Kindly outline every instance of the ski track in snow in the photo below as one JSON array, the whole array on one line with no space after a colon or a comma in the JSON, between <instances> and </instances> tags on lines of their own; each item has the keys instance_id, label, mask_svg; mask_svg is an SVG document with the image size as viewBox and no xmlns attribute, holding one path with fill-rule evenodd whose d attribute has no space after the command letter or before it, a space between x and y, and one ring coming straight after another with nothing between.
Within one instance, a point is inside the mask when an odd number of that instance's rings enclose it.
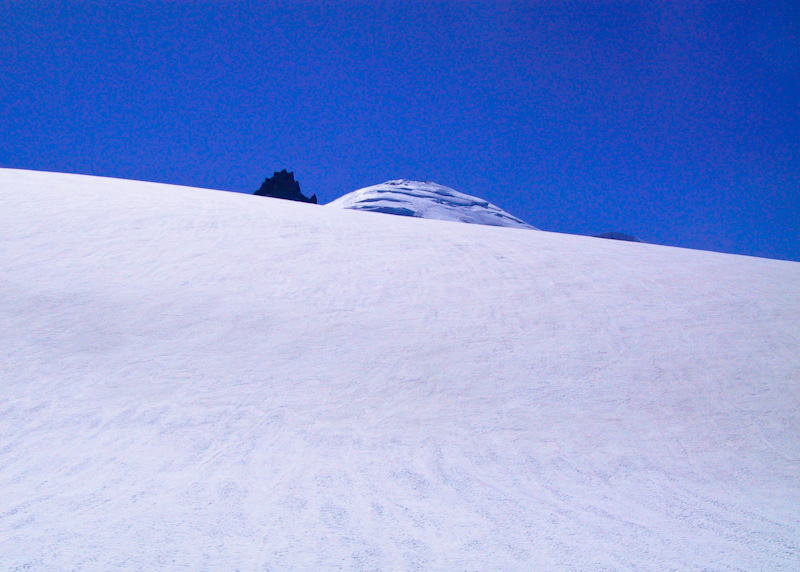
<instances>
[{"instance_id":1,"label":"ski track in snow","mask_svg":"<svg viewBox=\"0 0 800 572\"><path fill-rule=\"evenodd\" d=\"M654 570L799 570L800 564L800 264L541 232L375 215L244 195L114 179L0 169L0 552L1 570Z\"/></svg>"}]
</instances>

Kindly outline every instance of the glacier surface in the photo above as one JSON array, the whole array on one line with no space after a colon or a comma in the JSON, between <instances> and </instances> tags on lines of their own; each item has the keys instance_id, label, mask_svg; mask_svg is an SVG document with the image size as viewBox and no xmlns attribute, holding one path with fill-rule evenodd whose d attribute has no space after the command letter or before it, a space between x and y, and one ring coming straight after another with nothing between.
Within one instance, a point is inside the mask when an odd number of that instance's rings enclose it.
<instances>
[{"instance_id":1,"label":"glacier surface","mask_svg":"<svg viewBox=\"0 0 800 572\"><path fill-rule=\"evenodd\" d=\"M347 194L331 202L328 206L406 216L496 226L536 229L527 223L483 199L462 193L448 187L434 183L399 179L363 188Z\"/></svg>"},{"instance_id":2,"label":"glacier surface","mask_svg":"<svg viewBox=\"0 0 800 572\"><path fill-rule=\"evenodd\" d=\"M384 217L234 193L93 177L0 168L0 570L637 570L798 570L800 559L800 264L651 245L403 217Z\"/></svg>"}]
</instances>

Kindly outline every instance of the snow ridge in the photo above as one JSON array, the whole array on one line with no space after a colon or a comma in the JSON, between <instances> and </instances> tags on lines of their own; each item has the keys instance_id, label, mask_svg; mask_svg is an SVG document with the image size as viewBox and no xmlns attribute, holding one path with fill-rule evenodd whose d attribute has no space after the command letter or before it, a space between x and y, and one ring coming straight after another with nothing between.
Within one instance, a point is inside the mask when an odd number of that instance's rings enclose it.
<instances>
[{"instance_id":1,"label":"snow ridge","mask_svg":"<svg viewBox=\"0 0 800 572\"><path fill-rule=\"evenodd\" d=\"M356 190L333 201L328 205L343 208L414 217L494 226L535 229L536 228L481 198L461 193L451 188L433 182L398 179Z\"/></svg>"},{"instance_id":2,"label":"snow ridge","mask_svg":"<svg viewBox=\"0 0 800 572\"><path fill-rule=\"evenodd\" d=\"M0 570L176 571L197 570L527 572L532 571L797 570L800 551L800 331L800 264L555 233L384 217L244 194L105 178L0 168Z\"/></svg>"}]
</instances>

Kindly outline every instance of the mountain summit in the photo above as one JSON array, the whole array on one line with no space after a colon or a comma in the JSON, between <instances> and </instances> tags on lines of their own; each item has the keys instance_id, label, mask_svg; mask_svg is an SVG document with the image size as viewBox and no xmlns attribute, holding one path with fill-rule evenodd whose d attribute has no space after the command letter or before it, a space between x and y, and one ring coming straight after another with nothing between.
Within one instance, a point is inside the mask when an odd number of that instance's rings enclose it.
<instances>
[{"instance_id":1,"label":"mountain summit","mask_svg":"<svg viewBox=\"0 0 800 572\"><path fill-rule=\"evenodd\" d=\"M261 186L254 194L257 195L316 204L318 199L315 194L310 197L304 196L301 192L299 182L295 180L293 172L288 172L284 169L279 172L274 172L273 176L267 178Z\"/></svg>"},{"instance_id":2,"label":"mountain summit","mask_svg":"<svg viewBox=\"0 0 800 572\"><path fill-rule=\"evenodd\" d=\"M496 226L534 229L536 228L483 199L458 192L453 189L436 183L400 179L390 181L356 190L333 201L329 205L347 209L362 210L405 216Z\"/></svg>"}]
</instances>

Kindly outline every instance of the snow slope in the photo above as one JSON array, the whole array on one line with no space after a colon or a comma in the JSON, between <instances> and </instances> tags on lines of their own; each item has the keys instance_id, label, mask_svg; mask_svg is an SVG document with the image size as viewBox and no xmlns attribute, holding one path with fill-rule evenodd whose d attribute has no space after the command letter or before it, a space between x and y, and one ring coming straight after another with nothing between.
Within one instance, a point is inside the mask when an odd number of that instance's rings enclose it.
<instances>
[{"instance_id":1,"label":"snow slope","mask_svg":"<svg viewBox=\"0 0 800 572\"><path fill-rule=\"evenodd\" d=\"M94 177L0 169L0 570L800 570L800 264L575 236L397 217L381 217L247 195Z\"/></svg>"},{"instance_id":2,"label":"snow slope","mask_svg":"<svg viewBox=\"0 0 800 572\"><path fill-rule=\"evenodd\" d=\"M384 183L356 190L327 204L334 207L432 219L496 226L535 229L532 226L502 210L498 207L480 198L464 194L445 186L430 182L403 180L392 180Z\"/></svg>"}]
</instances>

